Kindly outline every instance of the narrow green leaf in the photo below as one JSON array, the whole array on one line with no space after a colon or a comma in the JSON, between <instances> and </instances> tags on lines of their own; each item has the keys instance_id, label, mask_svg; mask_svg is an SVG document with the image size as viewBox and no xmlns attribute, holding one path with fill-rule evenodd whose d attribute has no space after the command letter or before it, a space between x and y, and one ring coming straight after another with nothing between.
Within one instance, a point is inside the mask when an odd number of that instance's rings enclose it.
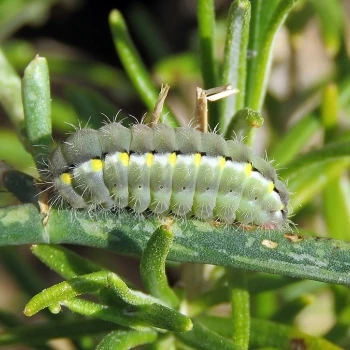
<instances>
[{"instance_id":1,"label":"narrow green leaf","mask_svg":"<svg viewBox=\"0 0 350 350\"><path fill-rule=\"evenodd\" d=\"M23 26L30 24L41 24L44 19L48 16L50 8L55 2L54 0L49 0L43 1L39 0L27 1L12 0L8 1L2 1L0 4L0 41L2 42L12 34Z\"/></svg>"},{"instance_id":2,"label":"narrow green leaf","mask_svg":"<svg viewBox=\"0 0 350 350\"><path fill-rule=\"evenodd\" d=\"M331 237L335 238L349 240L348 228L350 227L350 205L348 197L349 193L349 178L340 172L339 176L333 178L325 187L323 193L323 208L324 216L328 231ZM339 109L339 96L337 84L328 84L323 91L323 96L321 106L321 114L322 120L325 130L325 141L337 140L337 130L339 127L338 117Z\"/></svg>"},{"instance_id":3,"label":"narrow green leaf","mask_svg":"<svg viewBox=\"0 0 350 350\"><path fill-rule=\"evenodd\" d=\"M109 334L100 342L96 348L96 350L127 350L143 344L151 343L155 341L157 337L157 333L153 331L135 331L117 330L119 331L114 331Z\"/></svg>"},{"instance_id":4,"label":"narrow green leaf","mask_svg":"<svg viewBox=\"0 0 350 350\"><path fill-rule=\"evenodd\" d=\"M143 47L149 59L153 62L155 62L165 57L170 55L168 46L169 46L162 34L161 28L157 28L156 22L151 13L152 9L148 8L141 2L137 2L131 4L128 10L127 18L130 25L137 37L138 41Z\"/></svg>"},{"instance_id":5,"label":"narrow green leaf","mask_svg":"<svg viewBox=\"0 0 350 350\"><path fill-rule=\"evenodd\" d=\"M231 83L233 87L238 88L240 92L227 97L221 101L222 108L221 117L219 121L219 126L224 134L225 133L230 122L236 111L244 107L244 103L246 86L246 69L247 51L249 35L249 30L250 12L251 8L250 1L246 0L237 0L232 2L228 17L227 31L221 82L224 85Z\"/></svg>"},{"instance_id":6,"label":"narrow green leaf","mask_svg":"<svg viewBox=\"0 0 350 350\"><path fill-rule=\"evenodd\" d=\"M51 132L51 109L50 86L48 66L45 58L36 56L27 67L24 73L22 91L23 105L25 117L26 128L29 142L31 146L33 155L38 169L44 168L53 144Z\"/></svg>"},{"instance_id":7,"label":"narrow green leaf","mask_svg":"<svg viewBox=\"0 0 350 350\"><path fill-rule=\"evenodd\" d=\"M62 303L70 308L83 306L81 310L76 312L88 315L102 315L101 319L106 320L110 320L125 326L129 326L140 323L141 324L180 332L189 331L192 327L192 323L189 318L174 310L157 303L157 299L152 298L140 292L131 290L115 273L103 271L93 273L73 278L55 285L42 291L32 298L25 307L24 314L28 316L32 316L39 311L53 304ZM120 299L124 302L124 306L115 317L114 320L109 318L112 312L112 308L102 305L91 303L93 309L89 310L88 304L84 304L82 300L72 299L84 293L94 293L108 286L115 293L115 297ZM135 318L135 320L127 321L124 320Z\"/></svg>"},{"instance_id":8,"label":"narrow green leaf","mask_svg":"<svg viewBox=\"0 0 350 350\"><path fill-rule=\"evenodd\" d=\"M278 166L284 165L294 159L296 156L315 133L321 129L321 124L317 117L313 115L309 115L299 121L290 128L283 138L279 139L277 144L272 150L270 154L271 159L275 161Z\"/></svg>"},{"instance_id":9,"label":"narrow green leaf","mask_svg":"<svg viewBox=\"0 0 350 350\"><path fill-rule=\"evenodd\" d=\"M76 277L68 281L65 281L43 290L32 298L27 304L23 313L27 316L31 316L52 304L56 304L64 300L73 298L84 293L93 293L108 285L107 275L106 272L99 272L77 277Z\"/></svg>"},{"instance_id":10,"label":"narrow green leaf","mask_svg":"<svg viewBox=\"0 0 350 350\"><path fill-rule=\"evenodd\" d=\"M179 306L179 299L168 284L165 268L166 259L172 243L174 234L168 227L162 226L152 234L142 255L140 267L141 275L144 284L146 288L150 293L150 294L166 303L168 305L175 308Z\"/></svg>"},{"instance_id":11,"label":"narrow green leaf","mask_svg":"<svg viewBox=\"0 0 350 350\"><path fill-rule=\"evenodd\" d=\"M344 26L344 21L345 19L343 6L341 1L337 0L330 1L324 0L308 0L315 10L319 18L324 41L326 49L329 55L334 57L338 52L340 48L341 44Z\"/></svg>"},{"instance_id":12,"label":"narrow green leaf","mask_svg":"<svg viewBox=\"0 0 350 350\"><path fill-rule=\"evenodd\" d=\"M19 170L31 172L32 174L36 173L35 164L32 157L24 147L24 143L20 141L18 135L13 130L1 129L0 131L0 155L1 163L2 165L4 160L6 163L11 164L14 168ZM22 129L25 131L25 128Z\"/></svg>"},{"instance_id":13,"label":"narrow green leaf","mask_svg":"<svg viewBox=\"0 0 350 350\"><path fill-rule=\"evenodd\" d=\"M215 38L215 9L213 0L198 0L197 11L198 27L200 43L201 66L202 70L202 75L204 83L204 89L209 89L218 86L217 77L217 63L214 56Z\"/></svg>"},{"instance_id":14,"label":"narrow green leaf","mask_svg":"<svg viewBox=\"0 0 350 350\"><path fill-rule=\"evenodd\" d=\"M105 269L101 266L87 259L81 257L77 254L61 246L53 245L48 245L36 244L31 247L32 253L46 265L60 275L66 279L70 279L77 276L100 271Z\"/></svg>"},{"instance_id":15,"label":"narrow green leaf","mask_svg":"<svg viewBox=\"0 0 350 350\"><path fill-rule=\"evenodd\" d=\"M199 0L197 4L197 10L198 30L200 46L200 59L203 83L204 83L204 89L209 89L221 85L218 81L218 64L215 58L215 45L216 35L215 12L214 0ZM208 106L209 111L208 115L209 121L209 125L217 125L219 120L219 104L215 103Z\"/></svg>"},{"instance_id":16,"label":"narrow green leaf","mask_svg":"<svg viewBox=\"0 0 350 350\"><path fill-rule=\"evenodd\" d=\"M152 111L158 98L158 92L153 83L148 73L146 68L142 62L139 55L134 46L128 33L127 28L121 13L114 9L110 14L109 20L115 47L126 72L143 101L150 111ZM179 125L175 117L170 112L168 108L164 108L162 116L166 121L174 126L178 126Z\"/></svg>"},{"instance_id":17,"label":"narrow green leaf","mask_svg":"<svg viewBox=\"0 0 350 350\"><path fill-rule=\"evenodd\" d=\"M349 201L350 189L350 185L348 177L343 172L330 181L328 183L325 187L322 194L323 200L323 211L325 220L330 237L340 239L349 240L350 238L349 234L350 220L350 205Z\"/></svg>"},{"instance_id":18,"label":"narrow green leaf","mask_svg":"<svg viewBox=\"0 0 350 350\"><path fill-rule=\"evenodd\" d=\"M246 96L246 106L251 108L257 111L261 111L266 92L268 78L269 76L275 39L279 29L284 22L287 15L291 9L299 0L282 0L278 2L270 0L267 4L264 0L258 0L253 2L252 17L252 32L250 36L248 49L252 51L253 57L249 60ZM269 6L270 11L267 10L266 6ZM268 17L263 19L263 16Z\"/></svg>"},{"instance_id":19,"label":"narrow green leaf","mask_svg":"<svg viewBox=\"0 0 350 350\"><path fill-rule=\"evenodd\" d=\"M115 308L104 305L97 304L90 301L74 298L61 303L74 312L88 316L92 316L107 321L114 322L121 325L130 327L137 330L144 330L148 327L155 327L177 332L188 332L192 327L192 323L189 318L174 310L158 304L140 305L129 307L119 308Z\"/></svg>"},{"instance_id":20,"label":"narrow green leaf","mask_svg":"<svg viewBox=\"0 0 350 350\"><path fill-rule=\"evenodd\" d=\"M294 214L300 210L302 206L306 204L318 194L331 182L338 178L344 171L350 167L350 160L338 160L336 161L330 161L326 163L314 165L301 170L289 178L288 187L292 194L291 197L290 205L293 209Z\"/></svg>"},{"instance_id":21,"label":"narrow green leaf","mask_svg":"<svg viewBox=\"0 0 350 350\"><path fill-rule=\"evenodd\" d=\"M323 93L321 107L321 114L322 122L324 127L328 133L332 131L338 124L338 115L339 95L337 85L332 83L326 86L323 90Z\"/></svg>"},{"instance_id":22,"label":"narrow green leaf","mask_svg":"<svg viewBox=\"0 0 350 350\"><path fill-rule=\"evenodd\" d=\"M228 272L228 277L229 287L231 291L232 326L233 330L232 339L235 345L239 347L239 349L243 350L248 349L249 345L250 323L250 301L248 289L247 290L246 272L242 270L235 269Z\"/></svg>"},{"instance_id":23,"label":"narrow green leaf","mask_svg":"<svg viewBox=\"0 0 350 350\"><path fill-rule=\"evenodd\" d=\"M328 161L339 159L350 156L350 141L345 141L343 142L336 142L330 143L321 148L317 150L311 151L299 157L295 160L287 164L286 168L280 170L279 173L281 177L285 178L298 175L299 171L304 168Z\"/></svg>"}]
</instances>

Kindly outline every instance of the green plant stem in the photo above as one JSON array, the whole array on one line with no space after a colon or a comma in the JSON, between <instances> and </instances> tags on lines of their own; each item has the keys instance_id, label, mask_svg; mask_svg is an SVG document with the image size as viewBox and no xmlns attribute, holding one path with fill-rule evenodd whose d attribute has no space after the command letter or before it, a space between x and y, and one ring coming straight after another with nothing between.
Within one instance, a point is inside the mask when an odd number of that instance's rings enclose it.
<instances>
[{"instance_id":1,"label":"green plant stem","mask_svg":"<svg viewBox=\"0 0 350 350\"><path fill-rule=\"evenodd\" d=\"M349 262L350 244L346 242L326 239L317 237L294 235L289 229L277 230L253 229L249 231L237 226L213 226L209 223L194 220L180 221L173 222L172 229L175 233L173 245L169 253L168 259L172 261L205 263L223 266L228 266L295 277L314 279L319 281L350 285L350 277L346 267ZM48 222L44 229L38 212L33 205L24 205L0 209L0 245L36 244L40 243L63 244L76 244L106 249L122 254L140 256L146 245L152 232L161 225L157 218L137 218L134 214L125 212L117 215L111 214L96 215L92 218L87 212L77 211L73 216L70 210L59 210L51 209ZM269 248L264 244L267 240L278 244L273 248Z\"/></svg>"},{"instance_id":2,"label":"green plant stem","mask_svg":"<svg viewBox=\"0 0 350 350\"><path fill-rule=\"evenodd\" d=\"M110 14L109 21L116 50L122 63L124 68L142 100L151 112L152 111L158 98L158 92L153 83L150 76L130 38L127 28L121 13L114 9ZM163 110L162 117L173 126L177 126L179 125L176 119L166 106Z\"/></svg>"},{"instance_id":3,"label":"green plant stem","mask_svg":"<svg viewBox=\"0 0 350 350\"><path fill-rule=\"evenodd\" d=\"M228 276L229 286L231 290L232 323L233 329L232 339L234 343L239 349L243 350L248 349L249 344L250 324L250 302L249 293L247 287L246 273L244 270L236 269L234 270L228 270Z\"/></svg>"},{"instance_id":4,"label":"green plant stem","mask_svg":"<svg viewBox=\"0 0 350 350\"><path fill-rule=\"evenodd\" d=\"M22 91L23 106L24 110L26 127L28 139L31 147L31 152L34 157L38 169L47 168L47 160L51 151L53 142L51 132L51 107L50 86L48 66L45 58L36 56L27 67L24 73Z\"/></svg>"},{"instance_id":5,"label":"green plant stem","mask_svg":"<svg viewBox=\"0 0 350 350\"><path fill-rule=\"evenodd\" d=\"M152 234L142 255L140 267L141 275L144 285L151 295L161 300L171 307L176 308L179 304L179 300L173 290L169 287L165 269L165 262L173 241L174 235L172 231L166 226L161 226Z\"/></svg>"},{"instance_id":6,"label":"green plant stem","mask_svg":"<svg viewBox=\"0 0 350 350\"><path fill-rule=\"evenodd\" d=\"M249 0L237 0L232 2L229 13L223 65L222 70L222 76L221 83L224 85L231 83L233 87L238 88L240 92L227 97L221 101L222 110L219 125L223 133L228 132L227 128L235 113L240 109L244 107L245 92L246 86L246 70L247 50L249 35L249 26L251 6Z\"/></svg>"}]
</instances>

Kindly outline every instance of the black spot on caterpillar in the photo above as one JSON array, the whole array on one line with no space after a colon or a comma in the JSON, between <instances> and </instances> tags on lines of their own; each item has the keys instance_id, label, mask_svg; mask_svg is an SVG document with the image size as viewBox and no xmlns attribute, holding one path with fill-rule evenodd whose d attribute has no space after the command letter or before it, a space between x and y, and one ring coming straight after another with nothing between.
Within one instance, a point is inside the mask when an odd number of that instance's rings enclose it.
<instances>
[{"instance_id":1,"label":"black spot on caterpillar","mask_svg":"<svg viewBox=\"0 0 350 350\"><path fill-rule=\"evenodd\" d=\"M85 128L77 131L55 148L50 158L49 171L46 181L51 183L53 191L57 197L52 197L52 202L60 200L77 209L115 209L130 208L138 214L147 210L159 215L167 215L171 213L178 216L195 217L204 221L217 220L227 224L237 222L247 225L254 225L268 227L279 227L287 222L289 195L285 185L278 179L275 171L269 162L253 154L250 148L235 140L226 140L216 133L204 133L188 127L172 128L163 123L155 124L152 128L143 124L134 125L129 129L116 122L111 122L96 130Z\"/></svg>"}]
</instances>

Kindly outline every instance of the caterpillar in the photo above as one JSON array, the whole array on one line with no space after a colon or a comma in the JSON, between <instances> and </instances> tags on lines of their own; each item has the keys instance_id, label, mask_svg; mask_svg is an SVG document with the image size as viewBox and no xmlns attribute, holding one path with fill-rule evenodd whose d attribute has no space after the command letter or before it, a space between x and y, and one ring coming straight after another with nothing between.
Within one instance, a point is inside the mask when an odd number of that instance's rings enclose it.
<instances>
[{"instance_id":1,"label":"caterpillar","mask_svg":"<svg viewBox=\"0 0 350 350\"><path fill-rule=\"evenodd\" d=\"M217 220L225 224L240 223L246 225L270 227L279 227L287 223L289 195L285 185L278 178L276 172L269 162L258 156L254 155L251 149L237 140L225 140L221 135L214 133L204 133L189 127L174 128L162 123L157 123L151 127L144 124L137 124L127 128L115 121L106 124L97 130L86 128L81 129L72 134L52 152L49 164L49 179L56 197L76 209L102 208L119 210L125 208L129 208L136 213L148 211L158 215L192 216L205 221Z\"/></svg>"}]
</instances>

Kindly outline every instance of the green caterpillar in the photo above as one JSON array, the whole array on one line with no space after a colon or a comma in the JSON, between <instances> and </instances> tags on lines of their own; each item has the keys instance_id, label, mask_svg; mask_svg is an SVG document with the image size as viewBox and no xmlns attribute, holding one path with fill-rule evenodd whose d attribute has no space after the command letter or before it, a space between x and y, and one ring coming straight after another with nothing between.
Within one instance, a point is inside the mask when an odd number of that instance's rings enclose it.
<instances>
[{"instance_id":1,"label":"green caterpillar","mask_svg":"<svg viewBox=\"0 0 350 350\"><path fill-rule=\"evenodd\" d=\"M120 209L128 207L138 214L147 210L159 215L194 216L199 219L207 221L216 220L228 224L237 223L269 227L279 227L287 222L289 194L284 184L280 181L270 163L252 153L251 149L238 141L227 140L215 133L204 133L188 127L172 128L160 122L152 127L142 124L134 125L129 129L116 122L111 122L96 130L86 128L77 131L55 149L51 156L49 168L51 185L56 196L51 200L67 202L72 208L91 209L103 208L108 209Z\"/></svg>"}]
</instances>

